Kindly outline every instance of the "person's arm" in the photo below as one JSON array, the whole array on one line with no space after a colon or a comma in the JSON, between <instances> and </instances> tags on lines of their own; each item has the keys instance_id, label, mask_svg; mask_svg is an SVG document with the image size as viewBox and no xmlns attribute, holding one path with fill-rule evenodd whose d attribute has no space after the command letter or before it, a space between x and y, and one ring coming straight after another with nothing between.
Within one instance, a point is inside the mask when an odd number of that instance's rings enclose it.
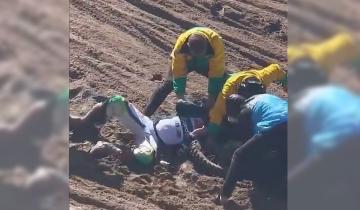
<instances>
[{"instance_id":1,"label":"person's arm","mask_svg":"<svg viewBox=\"0 0 360 210\"><path fill-rule=\"evenodd\" d=\"M307 157L294 167L290 169L289 168L288 177L288 182L290 183L297 182L295 181L305 174L313 167L319 163L321 159L321 156L319 155L311 155Z\"/></svg>"},{"instance_id":2,"label":"person's arm","mask_svg":"<svg viewBox=\"0 0 360 210\"><path fill-rule=\"evenodd\" d=\"M212 47L214 51L214 55L209 61L209 71L208 90L209 98L211 97L215 99L221 90L222 88L223 82L223 78L225 71L225 57L224 46L223 41L220 36L213 36L211 42L211 47Z\"/></svg>"},{"instance_id":3,"label":"person's arm","mask_svg":"<svg viewBox=\"0 0 360 210\"><path fill-rule=\"evenodd\" d=\"M243 177L241 173L243 169L242 170L245 161L250 161L251 159L257 151L256 149L261 146L262 136L261 134L256 134L245 143L234 151L231 162L230 166L226 174L225 180L220 193L220 197L224 200L222 202L226 201L231 195L235 187L237 181L242 181Z\"/></svg>"},{"instance_id":4,"label":"person's arm","mask_svg":"<svg viewBox=\"0 0 360 210\"><path fill-rule=\"evenodd\" d=\"M207 128L204 126L200 128L198 128L194 130L190 133L190 137L194 139L201 139L203 137L207 135Z\"/></svg>"},{"instance_id":5,"label":"person's arm","mask_svg":"<svg viewBox=\"0 0 360 210\"><path fill-rule=\"evenodd\" d=\"M173 84L174 92L175 92L178 99L183 99L183 97L185 93L187 76L186 71L186 60L184 55L176 55L172 60L172 68L173 80Z\"/></svg>"},{"instance_id":6,"label":"person's arm","mask_svg":"<svg viewBox=\"0 0 360 210\"><path fill-rule=\"evenodd\" d=\"M178 99L183 99L184 97L186 86L187 75L187 71L186 56L180 52L187 39L186 34L181 34L177 40L175 44L174 48L171 54L172 62L171 69L173 77L173 84L174 92L175 92Z\"/></svg>"},{"instance_id":7,"label":"person's arm","mask_svg":"<svg viewBox=\"0 0 360 210\"><path fill-rule=\"evenodd\" d=\"M273 82L278 81L280 81L286 78L286 72L281 69L280 65L276 64L270 64L270 65L257 72L259 75L260 79L261 79L264 86L267 87Z\"/></svg>"},{"instance_id":8,"label":"person's arm","mask_svg":"<svg viewBox=\"0 0 360 210\"><path fill-rule=\"evenodd\" d=\"M221 123L226 113L226 107L225 102L227 97L232 94L237 92L236 91L236 79L235 79L229 78L231 79L228 79L223 88L221 92L218 96L214 106L212 108L209 113L209 123L208 128L209 134L210 136L214 136L219 132Z\"/></svg>"},{"instance_id":9,"label":"person's arm","mask_svg":"<svg viewBox=\"0 0 360 210\"><path fill-rule=\"evenodd\" d=\"M69 129L70 131L77 130L83 127L83 117L77 116L69 115Z\"/></svg>"},{"instance_id":10,"label":"person's arm","mask_svg":"<svg viewBox=\"0 0 360 210\"><path fill-rule=\"evenodd\" d=\"M350 34L346 33L340 33L323 42L313 45L309 45L307 48L311 58L318 62L325 69L329 70L337 64L340 64L351 60L358 56L357 47L353 38Z\"/></svg>"},{"instance_id":11,"label":"person's arm","mask_svg":"<svg viewBox=\"0 0 360 210\"><path fill-rule=\"evenodd\" d=\"M288 50L288 58L290 64L294 62L299 59L307 57L313 60L319 64L324 70L328 71L332 69L336 64L340 64L354 59L359 56L359 50L355 40L349 33L340 33L326 40L321 42L304 44L297 46L290 46Z\"/></svg>"}]
</instances>

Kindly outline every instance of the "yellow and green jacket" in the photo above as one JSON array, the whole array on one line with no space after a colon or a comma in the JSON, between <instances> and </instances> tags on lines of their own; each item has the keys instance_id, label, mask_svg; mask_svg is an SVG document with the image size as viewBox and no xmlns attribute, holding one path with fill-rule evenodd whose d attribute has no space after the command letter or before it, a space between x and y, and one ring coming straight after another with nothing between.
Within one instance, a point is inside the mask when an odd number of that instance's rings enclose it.
<instances>
[{"instance_id":1,"label":"yellow and green jacket","mask_svg":"<svg viewBox=\"0 0 360 210\"><path fill-rule=\"evenodd\" d=\"M226 98L232 94L236 94L238 91L239 85L246 79L251 77L255 77L259 79L265 87L269 86L271 82L277 81L282 79L286 76L286 72L283 71L278 64L272 64L260 70L247 70L238 72L233 74L228 78L223 87L221 92L218 96L215 104L211 110L209 114L210 116L208 129L211 136L217 134L223 119L226 114Z\"/></svg>"},{"instance_id":2,"label":"yellow and green jacket","mask_svg":"<svg viewBox=\"0 0 360 210\"><path fill-rule=\"evenodd\" d=\"M181 34L177 40L173 50L171 54L172 62L173 85L175 93L181 95L185 93L186 83L187 74L193 70L195 70L199 73L209 78L208 83L208 91L209 95L216 96L220 91L224 82L223 77L225 70L225 62L224 45L222 39L219 34L212 30L208 28L202 27L195 27ZM187 50L187 40L191 34L198 34L206 38L209 42L210 46L206 55L204 58L200 58L195 59L191 57Z\"/></svg>"},{"instance_id":3,"label":"yellow and green jacket","mask_svg":"<svg viewBox=\"0 0 360 210\"><path fill-rule=\"evenodd\" d=\"M324 70L328 71L337 64L343 63L354 59L358 56L357 47L353 38L350 34L346 33L340 33L322 42L316 43L311 43L303 44L296 46L288 46L288 60L289 64L290 64L302 58L309 58L313 60L319 64Z\"/></svg>"}]
</instances>

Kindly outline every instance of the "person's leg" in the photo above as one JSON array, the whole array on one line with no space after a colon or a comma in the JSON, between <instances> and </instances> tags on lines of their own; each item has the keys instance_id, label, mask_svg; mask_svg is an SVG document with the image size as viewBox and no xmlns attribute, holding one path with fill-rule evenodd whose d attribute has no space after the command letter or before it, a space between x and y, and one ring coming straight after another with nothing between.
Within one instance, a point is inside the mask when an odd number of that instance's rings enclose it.
<instances>
[{"instance_id":1,"label":"person's leg","mask_svg":"<svg viewBox=\"0 0 360 210\"><path fill-rule=\"evenodd\" d=\"M171 69L170 67L165 80L155 91L154 91L151 97L144 110L144 115L150 117L157 109L163 102L168 95L173 91L173 78Z\"/></svg>"},{"instance_id":2,"label":"person's leg","mask_svg":"<svg viewBox=\"0 0 360 210\"><path fill-rule=\"evenodd\" d=\"M82 129L88 127L88 128L92 127L96 125L100 125L105 124L107 119L106 112L106 105L103 103L97 103L83 116L77 116L69 115L69 130L77 130Z\"/></svg>"},{"instance_id":3,"label":"person's leg","mask_svg":"<svg viewBox=\"0 0 360 210\"><path fill-rule=\"evenodd\" d=\"M284 122L284 124L277 126L269 132L264 134L264 139L268 140L265 153L263 154L259 154L262 158L258 158L258 162L252 164L253 167L250 168L250 179L255 181L257 187L264 190L264 192L270 193L275 198L282 200L286 200L287 192L287 126Z\"/></svg>"},{"instance_id":4,"label":"person's leg","mask_svg":"<svg viewBox=\"0 0 360 210\"><path fill-rule=\"evenodd\" d=\"M18 139L18 138L26 140L29 138L39 137L43 137L48 136L51 132L52 127L51 110L49 106L48 102L43 100L37 102L29 108L26 113L19 117L20 119L14 123L10 125L0 127L0 132L2 129L3 137L11 139ZM23 138L24 135L28 138ZM1 136L0 139L4 139Z\"/></svg>"},{"instance_id":5,"label":"person's leg","mask_svg":"<svg viewBox=\"0 0 360 210\"><path fill-rule=\"evenodd\" d=\"M109 142L102 141L98 141L90 150L89 153L97 157L102 157L110 155L113 155L120 158L122 154L122 150L119 148L118 148L113 144Z\"/></svg>"},{"instance_id":6,"label":"person's leg","mask_svg":"<svg viewBox=\"0 0 360 210\"><path fill-rule=\"evenodd\" d=\"M127 112L128 113L118 118L120 121L128 130L129 128L130 132L134 134L135 138L135 142L133 142L137 145L140 145L144 140L146 135L146 131L148 127L148 125L153 122L146 116L142 113L131 103L127 103L126 106Z\"/></svg>"},{"instance_id":7,"label":"person's leg","mask_svg":"<svg viewBox=\"0 0 360 210\"><path fill-rule=\"evenodd\" d=\"M151 164L154 160L158 147L157 142L153 135L153 121L142 113L132 104L128 102L128 114L130 118L127 120L123 119L121 120L126 126L135 136L135 143L137 147L133 150L133 154L136 160L145 165Z\"/></svg>"},{"instance_id":8,"label":"person's leg","mask_svg":"<svg viewBox=\"0 0 360 210\"><path fill-rule=\"evenodd\" d=\"M236 181L244 179L246 175L256 176L256 171L264 171L259 169L259 167L264 167L262 163L263 155L273 151L277 151L281 154L286 154L283 150L286 150L286 135L287 137L286 128L286 123L276 127L265 133L255 135L247 141L240 147L236 149L233 155L230 167L228 170L222 190L222 194L227 197L231 195L235 187ZM275 170L284 170L286 174L286 167L283 169L278 169L274 164ZM273 170L273 168L267 166L264 168L269 168L269 170ZM253 165L254 162L259 162L255 165ZM286 165L286 163L282 163L281 165ZM279 171L274 173L280 174Z\"/></svg>"},{"instance_id":9,"label":"person's leg","mask_svg":"<svg viewBox=\"0 0 360 210\"><path fill-rule=\"evenodd\" d=\"M69 129L70 131L75 130L77 130L81 128L83 124L83 122L81 117L69 115Z\"/></svg>"},{"instance_id":10,"label":"person's leg","mask_svg":"<svg viewBox=\"0 0 360 210\"><path fill-rule=\"evenodd\" d=\"M254 155L255 151L257 154L257 147L261 147L262 137L261 135L255 135L249 140L244 144L242 146L235 150L232 157L231 163L225 178L225 181L221 190L221 196L227 197L227 198L231 196L232 193L235 188L236 183L238 180L242 180L243 178L244 167L249 160L251 160Z\"/></svg>"}]
</instances>

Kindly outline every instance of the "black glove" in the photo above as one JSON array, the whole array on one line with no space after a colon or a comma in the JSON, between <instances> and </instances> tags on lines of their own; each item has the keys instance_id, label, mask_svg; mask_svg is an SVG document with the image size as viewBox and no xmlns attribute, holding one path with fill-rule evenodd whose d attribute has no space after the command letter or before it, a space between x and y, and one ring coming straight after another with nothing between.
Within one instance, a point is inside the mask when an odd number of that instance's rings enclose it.
<instances>
[{"instance_id":1,"label":"black glove","mask_svg":"<svg viewBox=\"0 0 360 210\"><path fill-rule=\"evenodd\" d=\"M178 116L183 117L201 118L205 119L207 117L208 113L208 112L205 107L201 104L196 104L192 102L188 101L181 100L177 102L176 107L176 111Z\"/></svg>"}]
</instances>

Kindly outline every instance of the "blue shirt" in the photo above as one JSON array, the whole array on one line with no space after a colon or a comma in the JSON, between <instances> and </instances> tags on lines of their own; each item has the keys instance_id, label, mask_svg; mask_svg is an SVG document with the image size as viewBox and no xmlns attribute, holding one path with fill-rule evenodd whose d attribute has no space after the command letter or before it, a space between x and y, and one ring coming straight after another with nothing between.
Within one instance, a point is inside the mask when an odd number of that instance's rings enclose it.
<instances>
[{"instance_id":1,"label":"blue shirt","mask_svg":"<svg viewBox=\"0 0 360 210\"><path fill-rule=\"evenodd\" d=\"M255 134L262 133L282 123L287 122L288 116L288 105L287 101L278 97L274 95L268 94L262 94L254 96L250 99L250 101L245 105L252 110L252 116L253 130Z\"/></svg>"},{"instance_id":2,"label":"blue shirt","mask_svg":"<svg viewBox=\"0 0 360 210\"><path fill-rule=\"evenodd\" d=\"M340 144L349 139L360 135L360 97L343 87L332 85L327 85L319 87L313 88L306 91L303 97L300 98L295 104L295 109L304 115L304 125L305 131L309 137L308 148L309 153L313 154L324 150L335 149Z\"/></svg>"}]
</instances>

